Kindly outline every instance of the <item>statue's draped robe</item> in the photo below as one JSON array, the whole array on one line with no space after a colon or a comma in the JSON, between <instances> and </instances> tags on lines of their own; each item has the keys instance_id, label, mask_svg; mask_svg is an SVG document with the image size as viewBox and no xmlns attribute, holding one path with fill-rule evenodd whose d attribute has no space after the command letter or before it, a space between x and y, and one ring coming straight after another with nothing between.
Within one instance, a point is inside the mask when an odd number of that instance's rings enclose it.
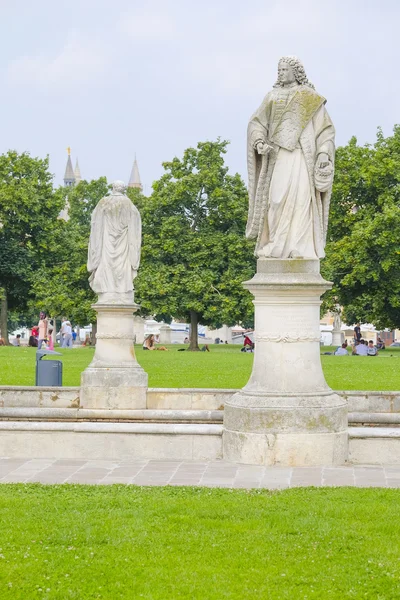
<instances>
[{"instance_id":1,"label":"statue's draped robe","mask_svg":"<svg viewBox=\"0 0 400 600\"><path fill-rule=\"evenodd\" d=\"M141 218L137 209L126 195L117 193L102 199L97 205L92 215L87 267L91 274L89 280L91 288L97 293L125 293L133 290L133 280L138 270L140 259L141 235Z\"/></svg>"},{"instance_id":2,"label":"statue's draped robe","mask_svg":"<svg viewBox=\"0 0 400 600\"><path fill-rule=\"evenodd\" d=\"M276 87L267 95L262 104L250 120L248 132L249 213L246 234L248 238L257 238L256 255L279 258L299 257L306 258L323 258L333 175L318 190L315 183L314 170L318 154L326 152L333 167L334 159L334 127L325 107L325 99L308 86ZM260 140L274 148L266 155L259 155L255 147Z\"/></svg>"}]
</instances>

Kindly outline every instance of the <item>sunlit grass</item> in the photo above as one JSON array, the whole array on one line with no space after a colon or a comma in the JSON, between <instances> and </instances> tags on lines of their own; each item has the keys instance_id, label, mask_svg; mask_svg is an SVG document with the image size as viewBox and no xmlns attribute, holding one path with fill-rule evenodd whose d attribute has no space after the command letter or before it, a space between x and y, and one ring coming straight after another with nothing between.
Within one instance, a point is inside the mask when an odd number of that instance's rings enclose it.
<instances>
[{"instance_id":1,"label":"sunlit grass","mask_svg":"<svg viewBox=\"0 0 400 600\"><path fill-rule=\"evenodd\" d=\"M313 488L292 489L280 492L187 488L142 488L130 486L47 486L18 484L0 486L0 598L13 600L118 599L138 599L167 600L190 599L209 600L262 598L279 600L365 598L372 600L397 600L400 596L400 491L387 489Z\"/></svg>"},{"instance_id":2,"label":"sunlit grass","mask_svg":"<svg viewBox=\"0 0 400 600\"><path fill-rule=\"evenodd\" d=\"M210 352L177 352L186 346L170 345L167 352L146 352L139 346L134 348L139 362L149 375L149 387L242 388L248 380L251 370L253 358L252 354L240 352L240 345L210 345ZM400 390L400 353L398 349L387 349L376 357L333 356L321 355L323 369L328 383L335 390ZM35 348L0 347L0 385L35 385ZM62 353L63 371L63 386L78 386L80 382L80 374L89 364L93 356L93 348L78 347L78 348L58 350ZM322 352L329 351L329 348L322 348Z\"/></svg>"}]
</instances>

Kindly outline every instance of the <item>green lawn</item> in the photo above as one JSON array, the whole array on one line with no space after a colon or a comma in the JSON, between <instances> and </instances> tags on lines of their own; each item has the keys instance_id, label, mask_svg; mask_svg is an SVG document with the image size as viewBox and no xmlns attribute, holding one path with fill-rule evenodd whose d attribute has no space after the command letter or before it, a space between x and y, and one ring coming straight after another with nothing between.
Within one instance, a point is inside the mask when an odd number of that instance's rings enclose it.
<instances>
[{"instance_id":1,"label":"green lawn","mask_svg":"<svg viewBox=\"0 0 400 600\"><path fill-rule=\"evenodd\" d=\"M253 355L240 352L240 347L232 345L212 345L209 352L177 352L183 346L171 345L168 352L144 352L140 346L135 348L138 361L148 373L150 387L241 388L247 382L251 369ZM341 357L321 355L322 363L327 381L334 390L400 390L400 353L398 349L392 350L387 349L377 357ZM29 348L0 347L0 385L34 385L35 371L35 349ZM80 385L80 374L90 362L94 352L92 348L61 349L63 365L63 384L76 386ZM330 351L325 347L322 352Z\"/></svg>"},{"instance_id":2,"label":"green lawn","mask_svg":"<svg viewBox=\"0 0 400 600\"><path fill-rule=\"evenodd\" d=\"M400 596L400 491L387 489L315 488L292 489L280 492L190 488L144 488L128 486L51 486L13 484L0 486L0 598L13 600L52 599L134 599L143 598L155 600L199 599L328 599L359 598L375 600L397 600Z\"/></svg>"}]
</instances>

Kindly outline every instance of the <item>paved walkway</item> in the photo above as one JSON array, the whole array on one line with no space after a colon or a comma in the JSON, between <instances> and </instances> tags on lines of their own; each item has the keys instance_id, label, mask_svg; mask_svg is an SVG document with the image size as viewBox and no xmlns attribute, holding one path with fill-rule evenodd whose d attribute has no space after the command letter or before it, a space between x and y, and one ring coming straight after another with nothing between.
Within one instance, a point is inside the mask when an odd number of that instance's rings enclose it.
<instances>
[{"instance_id":1,"label":"paved walkway","mask_svg":"<svg viewBox=\"0 0 400 600\"><path fill-rule=\"evenodd\" d=\"M186 461L136 460L128 461L80 460L65 459L61 460L39 459L28 460L9 458L0 458L0 483L30 483L37 482L48 484L74 483L79 484L125 484L162 486L171 485L241 488L256 488L283 489L291 487L316 486L400 487L400 466L349 466L333 468L307 467L286 468L239 465L223 461L202 462L198 461Z\"/></svg>"}]
</instances>

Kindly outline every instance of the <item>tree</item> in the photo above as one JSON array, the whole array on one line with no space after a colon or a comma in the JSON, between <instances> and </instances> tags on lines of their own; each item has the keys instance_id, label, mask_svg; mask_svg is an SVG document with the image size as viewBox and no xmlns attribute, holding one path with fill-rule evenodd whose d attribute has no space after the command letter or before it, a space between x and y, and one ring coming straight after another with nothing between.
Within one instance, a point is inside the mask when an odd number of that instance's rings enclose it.
<instances>
[{"instance_id":1,"label":"tree","mask_svg":"<svg viewBox=\"0 0 400 600\"><path fill-rule=\"evenodd\" d=\"M48 159L33 158L26 152L19 154L14 150L0 156L0 277L1 299L1 325L2 336L8 344L8 309L24 311L31 296L31 282L36 268L47 252L50 233L63 204L62 194L53 189L52 176L48 169Z\"/></svg>"},{"instance_id":2,"label":"tree","mask_svg":"<svg viewBox=\"0 0 400 600\"><path fill-rule=\"evenodd\" d=\"M254 244L244 238L248 202L247 191L239 175L229 175L223 161L228 141L198 143L197 149L190 148L185 151L182 159L177 158L163 164L165 173L153 186L153 194L138 207L141 211L143 223L143 239L141 265L135 284L136 296L145 314L154 314L157 319L169 320L172 316L191 321L191 350L198 350L197 336L199 323L216 327L225 324L231 325L251 318L253 310L250 294L241 286L244 280L251 278L255 271Z\"/></svg>"},{"instance_id":3,"label":"tree","mask_svg":"<svg viewBox=\"0 0 400 600\"><path fill-rule=\"evenodd\" d=\"M323 264L323 274L335 284L325 300L325 308L337 298L344 308L344 319L349 323L360 322L370 322L379 328L396 328L400 326L400 128L396 125L392 136L385 138L379 129L375 145L358 146L356 138L352 138L346 147L338 148L336 156L336 171L325 260Z\"/></svg>"}]
</instances>

